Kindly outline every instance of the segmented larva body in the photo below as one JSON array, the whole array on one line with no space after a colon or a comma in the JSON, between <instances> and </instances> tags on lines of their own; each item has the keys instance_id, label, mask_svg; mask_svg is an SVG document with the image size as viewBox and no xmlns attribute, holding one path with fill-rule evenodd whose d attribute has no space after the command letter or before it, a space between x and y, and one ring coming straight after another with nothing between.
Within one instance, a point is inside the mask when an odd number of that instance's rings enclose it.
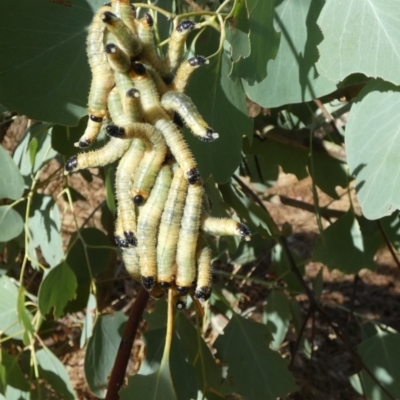
<instances>
[{"instance_id":1,"label":"segmented larva body","mask_svg":"<svg viewBox=\"0 0 400 400\"><path fill-rule=\"evenodd\" d=\"M147 121L153 125L157 129L163 133L166 142L172 153L180 166L184 171L186 178L190 184L196 184L200 179L200 175L193 157L187 145L182 136L160 104L159 95L152 80L143 64L135 63L133 66L133 70L130 74L134 82L135 86L141 93L141 103L144 115Z\"/></svg>"},{"instance_id":2,"label":"segmented larva body","mask_svg":"<svg viewBox=\"0 0 400 400\"><path fill-rule=\"evenodd\" d=\"M194 295L195 298L201 301L205 301L209 299L212 291L211 287L212 281L212 256L211 249L207 246L206 242L203 238L199 237L197 248L197 252L196 256L197 260L197 272L196 287Z\"/></svg>"},{"instance_id":3,"label":"segmented larva body","mask_svg":"<svg viewBox=\"0 0 400 400\"><path fill-rule=\"evenodd\" d=\"M178 19L174 19L174 28L170 37L167 57L163 61L165 70L167 70L170 74L174 75L181 62L184 51L185 46L185 41L190 32L197 26L193 21L187 20L182 21L178 23Z\"/></svg>"},{"instance_id":4,"label":"segmented larva body","mask_svg":"<svg viewBox=\"0 0 400 400\"><path fill-rule=\"evenodd\" d=\"M243 237L246 241L250 240L251 233L248 227L244 224L232 219L228 218L217 218L211 217L206 214L202 214L201 221L200 229L209 234L216 236L238 236Z\"/></svg>"},{"instance_id":5,"label":"segmented larva body","mask_svg":"<svg viewBox=\"0 0 400 400\"><path fill-rule=\"evenodd\" d=\"M141 284L140 263L139 258L138 251L136 247L129 247L122 250L122 256L124 263L126 269L132 278Z\"/></svg>"},{"instance_id":6,"label":"segmented larva body","mask_svg":"<svg viewBox=\"0 0 400 400\"><path fill-rule=\"evenodd\" d=\"M134 85L131 78L130 79L129 73L125 72L115 71L114 74L115 84L120 96L122 104L123 110L125 113L129 112L126 102L128 98L127 93L134 89ZM135 121L141 121L142 117L140 106L136 111ZM139 91L135 89L136 91L133 97L137 97L140 96Z\"/></svg>"},{"instance_id":7,"label":"segmented larva body","mask_svg":"<svg viewBox=\"0 0 400 400\"><path fill-rule=\"evenodd\" d=\"M183 93L177 92L169 92L164 94L161 100L161 103L165 110L170 111L176 111L195 135L203 141L213 141L219 137L219 134L209 127L202 117L193 103L190 97Z\"/></svg>"},{"instance_id":8,"label":"segmented larva body","mask_svg":"<svg viewBox=\"0 0 400 400\"><path fill-rule=\"evenodd\" d=\"M110 3L112 3L112 12L122 20L126 25L133 33L137 33L136 30L136 23L135 25L136 17L136 12L135 8L133 4L131 4L129 0L114 0Z\"/></svg>"},{"instance_id":9,"label":"segmented larva body","mask_svg":"<svg viewBox=\"0 0 400 400\"><path fill-rule=\"evenodd\" d=\"M187 191L188 185L187 181L184 177L182 169L178 167L175 171L172 182L164 208L160 223L157 244L157 278L159 283L164 287L169 287L173 280L176 272L174 265L178 239Z\"/></svg>"},{"instance_id":10,"label":"segmented larva body","mask_svg":"<svg viewBox=\"0 0 400 400\"><path fill-rule=\"evenodd\" d=\"M117 244L121 247L128 247L120 244L125 244L133 246L137 245L136 234L136 211L130 195L131 178L134 172L141 160L145 151L145 145L140 139L133 139L129 148L122 157L117 168L115 182L115 188L118 210L117 217L118 225L120 225L120 229L117 237L117 233L115 233L115 239Z\"/></svg>"},{"instance_id":11,"label":"segmented larva body","mask_svg":"<svg viewBox=\"0 0 400 400\"><path fill-rule=\"evenodd\" d=\"M182 62L179 67L173 81L170 89L174 91L180 92L184 91L188 83L191 76L195 69L201 66L210 63L205 57L201 56L196 56Z\"/></svg>"},{"instance_id":12,"label":"segmented larva body","mask_svg":"<svg viewBox=\"0 0 400 400\"><path fill-rule=\"evenodd\" d=\"M101 129L102 122L107 113L107 98L110 91L114 84L114 79L112 71L108 63L107 58L104 52L104 36L105 28L102 19L103 13L112 9L108 6L102 6L95 15L89 27L87 39L87 53L90 66L93 75L89 94L88 103L89 122L83 135L75 145L82 148L90 146L96 139Z\"/></svg>"},{"instance_id":13,"label":"segmented larva body","mask_svg":"<svg viewBox=\"0 0 400 400\"><path fill-rule=\"evenodd\" d=\"M177 289L182 295L186 294L189 288L195 280L196 274L196 248L199 231L201 208L203 189L201 185L189 185L181 223L181 228L179 233L176 257L177 268L176 279L176 285Z\"/></svg>"},{"instance_id":14,"label":"segmented larva body","mask_svg":"<svg viewBox=\"0 0 400 400\"><path fill-rule=\"evenodd\" d=\"M127 54L122 51L118 46L113 43L109 43L105 45L105 52L109 63L112 69L119 72L123 73L128 71L131 65L131 61Z\"/></svg>"},{"instance_id":15,"label":"segmented larva body","mask_svg":"<svg viewBox=\"0 0 400 400\"><path fill-rule=\"evenodd\" d=\"M157 229L168 193L171 183L171 169L169 165L164 165L160 170L150 195L146 203L141 210L139 215L137 229L138 248L141 268L142 283L146 290L151 291L156 282L157 269L156 262L156 243Z\"/></svg>"},{"instance_id":16,"label":"segmented larva body","mask_svg":"<svg viewBox=\"0 0 400 400\"><path fill-rule=\"evenodd\" d=\"M126 25L122 19L118 17L110 11L104 11L102 20L105 25L110 33L112 33L118 45L121 49L124 52L130 57L136 57L140 53L142 49L142 45L140 40L136 34Z\"/></svg>"}]
</instances>

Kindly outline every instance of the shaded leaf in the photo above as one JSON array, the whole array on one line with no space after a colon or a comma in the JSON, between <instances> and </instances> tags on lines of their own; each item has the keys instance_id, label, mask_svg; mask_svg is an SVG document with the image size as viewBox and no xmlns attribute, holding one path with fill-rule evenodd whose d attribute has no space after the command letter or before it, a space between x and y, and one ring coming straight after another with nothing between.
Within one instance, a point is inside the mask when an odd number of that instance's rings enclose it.
<instances>
[{"instance_id":1,"label":"shaded leaf","mask_svg":"<svg viewBox=\"0 0 400 400\"><path fill-rule=\"evenodd\" d=\"M54 391L64 400L75 400L77 397L70 381L68 373L65 367L57 357L46 347L39 349L35 354L36 358L39 367L39 371L41 378L45 379Z\"/></svg>"},{"instance_id":2,"label":"shaded leaf","mask_svg":"<svg viewBox=\"0 0 400 400\"><path fill-rule=\"evenodd\" d=\"M20 235L23 230L24 226L24 222L22 218L19 213L9 206L0 206L0 227L1 225L0 234L0 242L6 242Z\"/></svg>"},{"instance_id":3,"label":"shaded leaf","mask_svg":"<svg viewBox=\"0 0 400 400\"><path fill-rule=\"evenodd\" d=\"M279 50L275 60L269 61L266 67L266 78L257 83L243 81L245 92L249 98L264 107L277 107L285 104L305 102L329 93L336 89L336 85L324 77L318 74L315 64L319 57L317 47L322 40L322 35L316 23L318 17L324 4L324 0L306 0L300 1L284 0L276 7L275 18L275 29L281 32L281 37Z\"/></svg>"},{"instance_id":4,"label":"shaded leaf","mask_svg":"<svg viewBox=\"0 0 400 400\"><path fill-rule=\"evenodd\" d=\"M0 102L9 109L15 110L20 114L26 114L32 119L55 122L65 125L76 125L80 117L86 113L87 94L89 89L90 75L86 54L86 46L85 41L88 27L94 12L103 2L99 0L72 3L69 8L53 2L45 1L33 2L29 0L2 0L0 4L0 13L7 16L0 28L0 43L2 50L2 56L0 62ZM46 100L45 107L42 99Z\"/></svg>"},{"instance_id":5,"label":"shaded leaf","mask_svg":"<svg viewBox=\"0 0 400 400\"><path fill-rule=\"evenodd\" d=\"M52 197L36 193L33 198L31 210L33 210L33 214L29 218L29 228L31 240L30 247L30 254L33 260L37 260L36 253L32 250L39 246L43 255L43 256L48 264L53 267L59 264L64 257L64 253L62 248L61 227L61 221L58 206Z\"/></svg>"},{"instance_id":6,"label":"shaded leaf","mask_svg":"<svg viewBox=\"0 0 400 400\"><path fill-rule=\"evenodd\" d=\"M38 300L39 309L44 317L53 310L54 319L58 319L63 315L63 311L69 300L76 296L77 282L75 275L67 263L64 262L47 271L39 287Z\"/></svg>"},{"instance_id":7,"label":"shaded leaf","mask_svg":"<svg viewBox=\"0 0 400 400\"><path fill-rule=\"evenodd\" d=\"M22 195L24 190L24 182L22 177L14 161L5 149L0 145L0 172L1 170L0 179L0 199L8 198L9 199L15 200L19 199Z\"/></svg>"},{"instance_id":8,"label":"shaded leaf","mask_svg":"<svg viewBox=\"0 0 400 400\"><path fill-rule=\"evenodd\" d=\"M394 398L400 398L400 360L397 355L400 344L400 334L396 333L387 333L381 331L376 335L362 342L358 347L358 351L361 356L363 361L381 384L389 391ZM360 374L363 392L362 393L369 398L374 399L388 400L389 399L371 378L362 370Z\"/></svg>"},{"instance_id":9,"label":"shaded leaf","mask_svg":"<svg viewBox=\"0 0 400 400\"><path fill-rule=\"evenodd\" d=\"M347 159L351 173L356 176L356 191L364 215L369 219L376 219L389 215L400 208L400 177L392 172L398 169L398 155L400 148L400 116L397 110L400 105L400 89L383 81L371 81L366 85L357 98L358 102L352 106L347 125L345 137Z\"/></svg>"},{"instance_id":10,"label":"shaded leaf","mask_svg":"<svg viewBox=\"0 0 400 400\"><path fill-rule=\"evenodd\" d=\"M371 0L361 4L356 0L351 0L343 2L328 0L317 21L325 38L319 46L320 58L317 64L318 71L332 81L339 82L352 73L362 73L371 77L379 77L400 85L400 79L397 70L400 60L400 33L398 29L398 25L400 18L400 10L396 0Z\"/></svg>"},{"instance_id":11,"label":"shaded leaf","mask_svg":"<svg viewBox=\"0 0 400 400\"><path fill-rule=\"evenodd\" d=\"M114 364L116 356L121 339L124 325L127 319L125 315L121 312L117 312L112 315L100 316L96 322L92 336L89 340L86 352L84 367L86 380L91 390L97 397L104 398L105 396L108 384L108 378Z\"/></svg>"},{"instance_id":12,"label":"shaded leaf","mask_svg":"<svg viewBox=\"0 0 400 400\"><path fill-rule=\"evenodd\" d=\"M4 367L5 371L4 382L1 384L2 388L1 392L3 392L6 400L31 400L30 386L24 375L24 374L19 365L18 358L14 357L3 351L1 353L1 367Z\"/></svg>"},{"instance_id":13,"label":"shaded leaf","mask_svg":"<svg viewBox=\"0 0 400 400\"><path fill-rule=\"evenodd\" d=\"M18 316L18 289L9 277L4 275L0 277L0 330L4 335L11 336L16 339L22 339L22 335L24 331L24 327L22 323L20 323Z\"/></svg>"},{"instance_id":14,"label":"shaded leaf","mask_svg":"<svg viewBox=\"0 0 400 400\"><path fill-rule=\"evenodd\" d=\"M322 262L330 269L337 269L347 274L353 274L357 273L364 268L375 270L376 268L373 258L380 244L377 240L375 244L370 242L367 245L361 231L360 226L354 215L354 213L350 210L326 229L323 232L316 242L313 253L313 260Z\"/></svg>"},{"instance_id":15,"label":"shaded leaf","mask_svg":"<svg viewBox=\"0 0 400 400\"><path fill-rule=\"evenodd\" d=\"M246 319L236 314L234 314L224 330L224 334L219 336L215 343L217 351L217 357L222 361L228 364L228 375L227 380L230 384L232 391L241 395L248 400L257 400L261 399L270 400L276 400L277 397L282 396L297 389L294 379L287 369L287 363L280 355L269 348L269 344L271 340L271 335L266 326Z\"/></svg>"},{"instance_id":16,"label":"shaded leaf","mask_svg":"<svg viewBox=\"0 0 400 400\"><path fill-rule=\"evenodd\" d=\"M80 341L80 348L83 348L88 340L92 335L96 308L97 308L97 302L96 297L92 294L90 292L88 299L85 315L85 319L81 334Z\"/></svg>"}]
</instances>

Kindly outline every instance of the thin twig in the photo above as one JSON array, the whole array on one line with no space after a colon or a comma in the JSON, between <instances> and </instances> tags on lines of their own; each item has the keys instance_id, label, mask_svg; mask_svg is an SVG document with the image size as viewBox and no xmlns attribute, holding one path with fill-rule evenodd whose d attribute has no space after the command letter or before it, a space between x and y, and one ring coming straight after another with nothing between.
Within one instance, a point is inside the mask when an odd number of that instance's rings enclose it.
<instances>
[{"instance_id":1,"label":"thin twig","mask_svg":"<svg viewBox=\"0 0 400 400\"><path fill-rule=\"evenodd\" d=\"M313 307L309 307L307 314L304 319L303 323L298 334L294 349L293 350L291 360L289 366L290 369L292 367L295 360L296 355L301 341L303 337L304 332L308 321L312 313L313 313L312 308Z\"/></svg>"},{"instance_id":2,"label":"thin twig","mask_svg":"<svg viewBox=\"0 0 400 400\"><path fill-rule=\"evenodd\" d=\"M121 340L111 375L105 400L119 400L119 395L118 393L123 383L134 340L136 335L140 320L149 298L148 292L143 288L141 288L133 305L125 328Z\"/></svg>"}]
</instances>

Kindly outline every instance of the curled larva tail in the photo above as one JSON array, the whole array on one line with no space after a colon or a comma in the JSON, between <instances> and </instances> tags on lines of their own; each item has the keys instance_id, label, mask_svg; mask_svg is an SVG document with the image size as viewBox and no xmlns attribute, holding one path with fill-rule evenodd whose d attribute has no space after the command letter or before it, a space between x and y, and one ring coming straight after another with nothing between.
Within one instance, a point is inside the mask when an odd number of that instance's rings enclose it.
<instances>
[{"instance_id":1,"label":"curled larva tail","mask_svg":"<svg viewBox=\"0 0 400 400\"><path fill-rule=\"evenodd\" d=\"M170 91L164 94L161 100L162 107L168 111L176 111L190 128L194 135L205 141L213 141L219 137L219 134L209 127L202 117L193 103L190 97L183 93Z\"/></svg>"},{"instance_id":2,"label":"curled larva tail","mask_svg":"<svg viewBox=\"0 0 400 400\"><path fill-rule=\"evenodd\" d=\"M211 264L212 256L211 249L207 245L203 238L199 238L196 257L197 257L197 272L196 287L194 297L200 301L204 301L208 300L211 295L212 273L212 262Z\"/></svg>"},{"instance_id":3,"label":"curled larva tail","mask_svg":"<svg viewBox=\"0 0 400 400\"><path fill-rule=\"evenodd\" d=\"M195 69L210 62L204 57L202 56L195 56L181 63L178 69L175 77L171 86L171 90L179 92L183 92L185 89L191 76Z\"/></svg>"},{"instance_id":4,"label":"curled larva tail","mask_svg":"<svg viewBox=\"0 0 400 400\"><path fill-rule=\"evenodd\" d=\"M183 172L181 168L177 168L174 175L165 205L161 219L157 242L157 274L159 282L164 284L171 284L175 277L175 270L174 266L178 239L187 191L188 183L184 176Z\"/></svg>"},{"instance_id":5,"label":"curled larva tail","mask_svg":"<svg viewBox=\"0 0 400 400\"><path fill-rule=\"evenodd\" d=\"M180 229L177 247L176 260L177 266L176 283L177 289L181 294L185 294L194 281L196 274L196 248L199 231L201 208L203 189L201 185L189 185Z\"/></svg>"},{"instance_id":6,"label":"curled larva tail","mask_svg":"<svg viewBox=\"0 0 400 400\"><path fill-rule=\"evenodd\" d=\"M146 203L141 210L139 215L137 229L138 248L140 260L142 280L143 286L150 292L156 283L157 268L156 263L156 241L157 229L168 193L171 183L171 169L169 165L164 165L161 169L157 177L156 181L149 197Z\"/></svg>"},{"instance_id":7,"label":"curled larva tail","mask_svg":"<svg viewBox=\"0 0 400 400\"><path fill-rule=\"evenodd\" d=\"M102 20L106 26L109 32L111 32L115 38L119 47L130 57L135 57L140 53L142 49L142 45L140 40L136 34L130 30L128 26L124 23L122 19L117 17L116 15L109 11L103 12L103 16Z\"/></svg>"},{"instance_id":8,"label":"curled larva tail","mask_svg":"<svg viewBox=\"0 0 400 400\"><path fill-rule=\"evenodd\" d=\"M201 221L201 229L205 232L212 235L217 236L238 236L243 237L246 241L250 240L251 233L248 227L244 224L232 219L226 218L216 218L203 214Z\"/></svg>"}]
</instances>

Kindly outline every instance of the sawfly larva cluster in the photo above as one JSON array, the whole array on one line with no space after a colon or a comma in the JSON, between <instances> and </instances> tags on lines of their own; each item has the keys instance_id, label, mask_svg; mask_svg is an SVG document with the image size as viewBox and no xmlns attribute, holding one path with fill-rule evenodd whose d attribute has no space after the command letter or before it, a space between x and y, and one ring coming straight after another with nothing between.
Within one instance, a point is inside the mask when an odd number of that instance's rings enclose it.
<instances>
[{"instance_id":1,"label":"sawfly larva cluster","mask_svg":"<svg viewBox=\"0 0 400 400\"><path fill-rule=\"evenodd\" d=\"M101 7L95 15L89 29L87 40L87 52L92 75L92 80L88 102L89 121L86 130L76 145L82 148L91 146L103 128L109 137L108 142L100 149L79 154L70 158L65 165L65 174L81 169L102 166L118 161L115 179L115 192L117 207L114 236L117 246L121 248L123 261L129 274L156 298L162 297L165 290L173 290L175 306L179 309L185 309L188 294L201 301L207 300L211 296L212 254L207 242L207 236L236 235L248 240L251 234L245 225L232 219L217 219L210 216L208 209L204 205L204 192L197 164L177 124L177 116L185 123L196 137L209 143L220 137L202 117L190 97L183 93L194 70L209 63L204 56L196 56L183 61L186 39L191 31L197 28L197 24L190 20L174 19L167 53L164 59L156 51L153 18L147 13L137 20L135 7L127 0L113 0L111 4Z\"/></svg>"}]
</instances>

